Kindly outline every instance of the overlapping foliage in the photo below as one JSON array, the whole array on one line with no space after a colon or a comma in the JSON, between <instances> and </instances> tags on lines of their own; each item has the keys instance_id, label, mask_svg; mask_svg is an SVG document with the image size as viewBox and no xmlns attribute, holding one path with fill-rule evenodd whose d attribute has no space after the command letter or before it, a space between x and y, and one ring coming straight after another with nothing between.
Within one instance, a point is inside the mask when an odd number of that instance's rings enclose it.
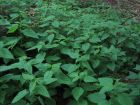
<instances>
[{"instance_id":1,"label":"overlapping foliage","mask_svg":"<svg viewBox=\"0 0 140 105\"><path fill-rule=\"evenodd\" d=\"M132 20L121 16L121 14L106 4L98 3L94 1L81 2L76 0L56 0L52 1L38 0L1 0L0 3L0 104L3 105L73 105L139 105L138 97L140 96L140 62L139 58L140 54L140 25Z\"/></svg>"}]
</instances>

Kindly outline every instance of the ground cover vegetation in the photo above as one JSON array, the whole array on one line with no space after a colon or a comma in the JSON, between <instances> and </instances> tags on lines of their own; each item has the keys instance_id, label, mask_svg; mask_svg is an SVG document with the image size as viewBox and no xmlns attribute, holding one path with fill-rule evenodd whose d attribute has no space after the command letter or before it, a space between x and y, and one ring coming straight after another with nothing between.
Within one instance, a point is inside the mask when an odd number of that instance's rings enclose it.
<instances>
[{"instance_id":1,"label":"ground cover vegetation","mask_svg":"<svg viewBox=\"0 0 140 105\"><path fill-rule=\"evenodd\" d=\"M0 0L0 105L140 105L140 28L140 24L132 18L131 14L123 13L110 5L109 4L99 0Z\"/></svg>"}]
</instances>

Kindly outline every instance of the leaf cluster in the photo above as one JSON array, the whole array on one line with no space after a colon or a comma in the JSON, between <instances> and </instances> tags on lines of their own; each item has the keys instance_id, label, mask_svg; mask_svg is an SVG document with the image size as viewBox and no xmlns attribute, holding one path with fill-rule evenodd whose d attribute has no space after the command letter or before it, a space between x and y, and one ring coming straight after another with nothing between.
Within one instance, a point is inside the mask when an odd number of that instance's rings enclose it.
<instances>
[{"instance_id":1,"label":"leaf cluster","mask_svg":"<svg viewBox=\"0 0 140 105\"><path fill-rule=\"evenodd\" d=\"M131 19L127 19L115 10L106 4L88 0L83 1L71 0L13 0L8 1L2 0L0 2L0 104L3 105L139 105L139 100L136 98L140 96L140 43L140 25L135 22ZM82 6L85 1L86 5Z\"/></svg>"}]
</instances>

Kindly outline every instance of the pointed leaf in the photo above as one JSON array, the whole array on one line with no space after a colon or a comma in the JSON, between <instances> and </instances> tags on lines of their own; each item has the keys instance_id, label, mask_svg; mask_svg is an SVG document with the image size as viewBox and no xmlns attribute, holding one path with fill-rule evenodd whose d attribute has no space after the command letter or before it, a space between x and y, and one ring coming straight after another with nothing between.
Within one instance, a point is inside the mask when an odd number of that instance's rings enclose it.
<instances>
[{"instance_id":1,"label":"pointed leaf","mask_svg":"<svg viewBox=\"0 0 140 105\"><path fill-rule=\"evenodd\" d=\"M76 101L78 101L81 96L84 92L84 89L80 87L76 87L72 90L72 94Z\"/></svg>"},{"instance_id":2,"label":"pointed leaf","mask_svg":"<svg viewBox=\"0 0 140 105\"><path fill-rule=\"evenodd\" d=\"M129 95L125 94L119 94L119 96L117 98L118 102L122 105L133 105L132 99L131 99Z\"/></svg>"},{"instance_id":3,"label":"pointed leaf","mask_svg":"<svg viewBox=\"0 0 140 105\"><path fill-rule=\"evenodd\" d=\"M8 49L4 48L0 48L0 58L2 58L13 59L14 58L12 54Z\"/></svg>"},{"instance_id":4,"label":"pointed leaf","mask_svg":"<svg viewBox=\"0 0 140 105\"><path fill-rule=\"evenodd\" d=\"M98 93L93 93L88 95L88 100L91 102L95 103L99 103L101 101L105 100L106 97L105 94L101 94L97 92Z\"/></svg>"},{"instance_id":5,"label":"pointed leaf","mask_svg":"<svg viewBox=\"0 0 140 105\"><path fill-rule=\"evenodd\" d=\"M28 37L34 38L38 38L38 34L31 29L26 29L22 31L23 34Z\"/></svg>"},{"instance_id":6,"label":"pointed leaf","mask_svg":"<svg viewBox=\"0 0 140 105\"><path fill-rule=\"evenodd\" d=\"M16 103L17 102L23 98L28 94L28 92L25 88L24 90L20 91L14 98L12 102L12 103Z\"/></svg>"},{"instance_id":7,"label":"pointed leaf","mask_svg":"<svg viewBox=\"0 0 140 105\"><path fill-rule=\"evenodd\" d=\"M37 94L39 94L45 97L48 97L49 99L50 96L48 91L45 86L41 85L37 86L36 85L35 92Z\"/></svg>"},{"instance_id":8,"label":"pointed leaf","mask_svg":"<svg viewBox=\"0 0 140 105\"><path fill-rule=\"evenodd\" d=\"M69 73L73 72L74 70L75 72L78 67L77 65L73 64L65 64L61 66L61 68Z\"/></svg>"}]
</instances>

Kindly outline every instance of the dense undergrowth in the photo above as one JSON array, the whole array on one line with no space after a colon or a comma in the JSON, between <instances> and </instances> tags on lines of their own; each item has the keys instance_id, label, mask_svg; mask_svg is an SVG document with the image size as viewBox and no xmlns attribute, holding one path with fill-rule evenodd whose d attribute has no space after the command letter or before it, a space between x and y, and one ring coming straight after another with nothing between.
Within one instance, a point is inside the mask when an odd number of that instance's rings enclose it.
<instances>
[{"instance_id":1,"label":"dense undergrowth","mask_svg":"<svg viewBox=\"0 0 140 105\"><path fill-rule=\"evenodd\" d=\"M0 3L0 105L139 105L140 91L140 42L140 25L134 21L123 16L123 14L106 4L92 0L89 2L82 2L75 0L54 0L50 1L44 0L1 0Z\"/></svg>"}]
</instances>

